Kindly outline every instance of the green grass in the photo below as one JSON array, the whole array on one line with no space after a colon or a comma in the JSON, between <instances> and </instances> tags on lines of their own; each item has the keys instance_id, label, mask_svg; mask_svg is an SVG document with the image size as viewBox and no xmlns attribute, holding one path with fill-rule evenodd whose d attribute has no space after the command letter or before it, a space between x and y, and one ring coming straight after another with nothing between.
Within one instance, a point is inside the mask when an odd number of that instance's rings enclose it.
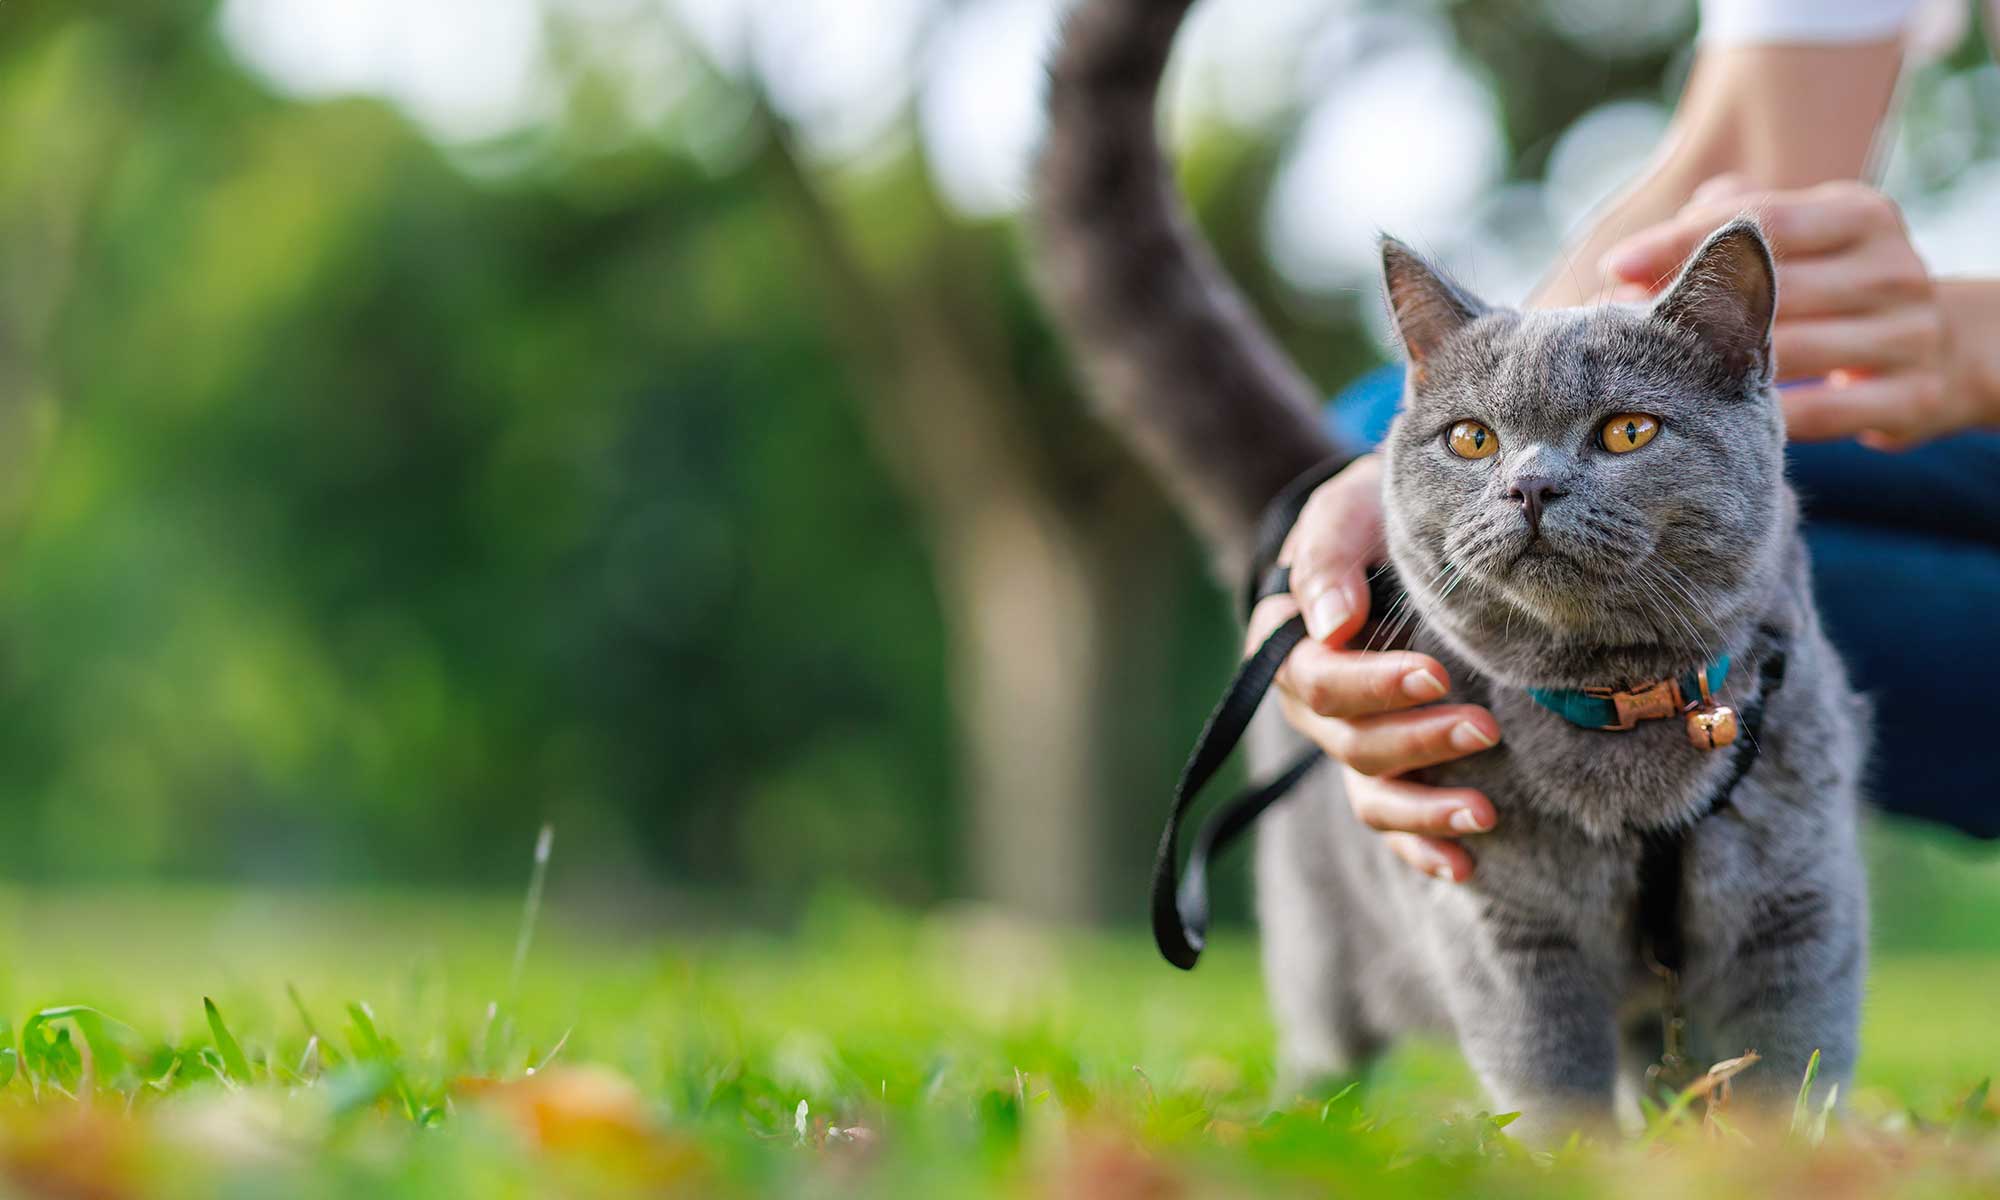
<instances>
[{"instance_id":1,"label":"green grass","mask_svg":"<svg viewBox=\"0 0 2000 1200\"><path fill-rule=\"evenodd\" d=\"M1231 933L1190 976L1161 965L1138 937L1050 936L968 909L915 918L844 903L823 904L786 935L668 933L643 921L551 911L514 976L519 903L430 896L314 897L256 892L0 893L0 1012L17 1055L0 1060L0 1189L107 1195L747 1195L1568 1195L1681 1194L1700 1188L1927 1195L1989 1194L2000 1185L2000 1143L1979 1085L2000 1063L2000 1035L1991 1026L2000 955L1887 956L1873 973L1863 1072L1850 1109L1815 1150L1803 1136L1686 1120L1653 1138L1531 1156L1501 1135L1449 1049L1401 1048L1367 1087L1333 1099L1271 1100L1271 1040L1248 934Z\"/></svg>"}]
</instances>

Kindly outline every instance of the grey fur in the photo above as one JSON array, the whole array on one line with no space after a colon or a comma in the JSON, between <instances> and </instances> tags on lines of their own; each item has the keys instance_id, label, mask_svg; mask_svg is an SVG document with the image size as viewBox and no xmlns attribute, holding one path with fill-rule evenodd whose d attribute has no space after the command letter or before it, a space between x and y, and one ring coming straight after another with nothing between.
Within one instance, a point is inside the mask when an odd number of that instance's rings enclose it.
<instances>
[{"instance_id":1,"label":"grey fur","mask_svg":"<svg viewBox=\"0 0 2000 1200\"><path fill-rule=\"evenodd\" d=\"M1334 451L1316 416L1317 392L1267 334L1202 242L1175 190L1154 129L1154 102L1161 70L1189 0L1119 0L1083 5L1070 14L1050 74L1048 101L1052 130L1037 164L1035 195L1038 280L1045 301L1074 349L1103 415L1126 435L1184 507L1213 548L1223 577L1234 581L1247 559L1262 508L1286 483Z\"/></svg>"},{"instance_id":2,"label":"grey fur","mask_svg":"<svg viewBox=\"0 0 2000 1200\"><path fill-rule=\"evenodd\" d=\"M1692 825L1685 844L1683 998L1699 1063L1756 1050L1764 1061L1737 1082L1740 1097L1789 1103L1812 1051L1823 1053L1817 1092L1846 1082L1854 1064L1866 940L1865 889L1855 827L1867 715L1819 626L1783 459L1783 422L1770 387L1775 275L1758 227L1744 219L1716 232L1657 305L1528 312L1487 308L1397 242L1384 241L1385 284L1413 362L1410 389L1384 449L1389 555L1409 594L1407 642L1448 665L1456 699L1491 707L1507 736L1498 748L1421 773L1425 782L1483 790L1502 814L1497 830L1468 840L1479 867L1465 886L1417 877L1351 816L1336 771L1325 770L1266 817L1257 848L1258 914L1285 1078L1292 1083L1355 1071L1394 1037L1420 1030L1454 1035L1497 1106L1526 1113L1519 1129L1538 1138L1604 1119L1655 1053L1661 989L1640 955L1634 915L1641 834L1690 826L1723 784L1731 755L1693 748L1679 720L1652 721L1624 734L1581 729L1533 703L1523 688L1633 684L1683 673L1728 652L1735 664L1721 697L1741 706L1765 687L1759 668L1778 641L1790 663L1785 684L1769 696L1759 759L1724 811ZM1176 361L1147 324L1202 307L1185 289L1213 285L1208 261L1148 268L1177 278L1173 304L1138 303L1102 271L1185 252L1184 226L1165 242L1154 219L1170 199L1100 210L1078 200L1065 172L1091 154L1157 156L1149 120L1135 117L1183 5L1094 0L1073 16L1058 64L1050 144L1043 163L1043 245L1061 258L1057 308L1094 379L1115 382L1114 411L1197 512L1226 560L1241 559L1255 471L1234 456L1264 453L1257 436L1215 433L1236 421L1269 436L1289 421L1290 389L1227 387L1157 374ZM1124 62L1118 106L1103 114L1063 78L1080 61ZM1636 410L1661 419L1654 441L1624 456L1602 449L1596 431L1608 416ZM1253 732L1253 757L1265 771L1298 751L1300 738L1267 710ZM1444 431L1468 417L1491 428L1501 449L1478 461L1452 455ZM1529 473L1556 482L1536 539L1508 486ZM1117 39L1143 30L1147 52L1119 60ZM1164 169L1124 182L1167 193ZM1241 357L1260 362L1270 344L1259 335ZM1241 315L1228 294L1215 307Z\"/></svg>"}]
</instances>

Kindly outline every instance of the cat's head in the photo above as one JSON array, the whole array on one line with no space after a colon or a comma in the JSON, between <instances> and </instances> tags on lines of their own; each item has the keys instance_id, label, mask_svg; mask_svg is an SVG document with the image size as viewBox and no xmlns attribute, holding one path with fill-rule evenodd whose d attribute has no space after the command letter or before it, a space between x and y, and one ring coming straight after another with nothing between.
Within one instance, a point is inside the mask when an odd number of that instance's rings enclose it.
<instances>
[{"instance_id":1,"label":"cat's head","mask_svg":"<svg viewBox=\"0 0 2000 1200\"><path fill-rule=\"evenodd\" d=\"M1405 401L1385 446L1390 554L1418 612L1489 675L1515 685L1578 686L1662 677L1704 663L1750 618L1772 585L1793 505L1783 482L1783 423L1771 386L1770 330L1777 295L1772 257L1755 222L1742 218L1713 233L1653 304L1523 312L1487 307L1400 243L1384 239L1383 256L1388 301L1411 361Z\"/></svg>"}]
</instances>

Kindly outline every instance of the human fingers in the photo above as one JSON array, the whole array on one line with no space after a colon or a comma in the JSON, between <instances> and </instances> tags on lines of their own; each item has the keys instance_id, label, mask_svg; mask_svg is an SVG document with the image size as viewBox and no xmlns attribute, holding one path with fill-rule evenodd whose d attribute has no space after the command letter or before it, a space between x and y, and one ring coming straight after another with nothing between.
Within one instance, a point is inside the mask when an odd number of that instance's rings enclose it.
<instances>
[{"instance_id":1,"label":"human fingers","mask_svg":"<svg viewBox=\"0 0 2000 1200\"><path fill-rule=\"evenodd\" d=\"M1350 771L1346 775L1346 793L1357 819L1373 830L1438 838L1448 838L1489 831L1496 824L1496 813L1489 799L1476 790L1461 788L1439 788L1399 778L1375 778Z\"/></svg>"},{"instance_id":2,"label":"human fingers","mask_svg":"<svg viewBox=\"0 0 2000 1200\"><path fill-rule=\"evenodd\" d=\"M1817 317L1853 315L1926 302L1932 294L1932 283L1921 260L1903 244L1888 247L1872 241L1855 253L1816 256L1780 262L1778 271L1779 321Z\"/></svg>"},{"instance_id":3,"label":"human fingers","mask_svg":"<svg viewBox=\"0 0 2000 1200\"><path fill-rule=\"evenodd\" d=\"M1607 275L1637 283L1655 292L1665 285L1708 235L1746 211L1755 216L1779 257L1788 259L1837 251L1864 238L1885 215L1884 201L1865 188L1857 190L1815 188L1799 192L1761 193L1690 205L1672 218L1622 239L1607 251L1600 263Z\"/></svg>"},{"instance_id":4,"label":"human fingers","mask_svg":"<svg viewBox=\"0 0 2000 1200\"><path fill-rule=\"evenodd\" d=\"M1394 775L1472 755L1497 745L1501 737L1497 721L1488 710L1472 705L1454 704L1339 721L1327 728L1328 752L1352 769L1368 775Z\"/></svg>"},{"instance_id":5,"label":"human fingers","mask_svg":"<svg viewBox=\"0 0 2000 1200\"><path fill-rule=\"evenodd\" d=\"M1421 873L1446 882L1461 883L1471 876L1474 866L1471 856L1465 849L1453 841L1400 833L1383 834L1384 843L1405 863Z\"/></svg>"},{"instance_id":6,"label":"human fingers","mask_svg":"<svg viewBox=\"0 0 2000 1200\"><path fill-rule=\"evenodd\" d=\"M1335 650L1322 643L1307 640L1294 647L1273 680L1280 693L1318 717L1341 718L1398 710L1436 701L1449 693L1449 675L1435 658L1407 651L1373 653ZM1289 593L1265 598L1253 610L1247 627L1244 653L1248 656L1299 610L1296 598Z\"/></svg>"},{"instance_id":7,"label":"human fingers","mask_svg":"<svg viewBox=\"0 0 2000 1200\"><path fill-rule=\"evenodd\" d=\"M1358 629L1368 613L1367 568L1384 554L1380 462L1376 455L1363 455L1315 491L1303 507L1280 558L1290 566L1292 593L1305 617L1310 636L1323 643L1338 644Z\"/></svg>"},{"instance_id":8,"label":"human fingers","mask_svg":"<svg viewBox=\"0 0 2000 1200\"><path fill-rule=\"evenodd\" d=\"M1287 689L1315 713L1323 717L1353 718L1409 708L1443 699L1449 689L1449 675L1441 663L1429 656L1407 651L1369 652L1334 650L1320 643L1304 642L1295 650L1283 668Z\"/></svg>"},{"instance_id":9,"label":"human fingers","mask_svg":"<svg viewBox=\"0 0 2000 1200\"><path fill-rule=\"evenodd\" d=\"M1852 373L1885 374L1904 368L1934 364L1944 335L1940 319L1934 308L1919 306L1871 316L1788 319L1779 321L1772 333L1772 348L1778 373L1781 379L1817 379L1842 370Z\"/></svg>"},{"instance_id":10,"label":"human fingers","mask_svg":"<svg viewBox=\"0 0 2000 1200\"><path fill-rule=\"evenodd\" d=\"M1841 373L1826 381L1780 389L1779 398L1786 415L1788 435L1798 441L1813 441L1860 435L1877 449L1900 449L1934 435L1951 424L1943 411L1946 398L1940 382L1934 374L1921 372L1881 376L1851 377Z\"/></svg>"}]
</instances>

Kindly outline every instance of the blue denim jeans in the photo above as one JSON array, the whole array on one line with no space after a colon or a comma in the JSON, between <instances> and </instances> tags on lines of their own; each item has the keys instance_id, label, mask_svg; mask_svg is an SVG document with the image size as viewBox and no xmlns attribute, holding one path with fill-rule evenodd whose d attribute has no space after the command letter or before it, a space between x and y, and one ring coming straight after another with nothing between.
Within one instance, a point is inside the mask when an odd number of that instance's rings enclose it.
<instances>
[{"instance_id":1,"label":"blue denim jeans","mask_svg":"<svg viewBox=\"0 0 2000 1200\"><path fill-rule=\"evenodd\" d=\"M1946 825L1980 838L2000 838L2000 757L2000 691L1988 679L2000 665L2000 434L1974 433L1944 439L1901 454L1881 454L1849 441L1789 446L1787 470L1802 499L1819 611L1857 686L1871 697L1877 714L1867 796L1885 810ZM1378 445L1400 404L1404 370L1390 365L1365 375L1337 398L1328 411L1328 424L1345 445Z\"/></svg>"}]
</instances>

